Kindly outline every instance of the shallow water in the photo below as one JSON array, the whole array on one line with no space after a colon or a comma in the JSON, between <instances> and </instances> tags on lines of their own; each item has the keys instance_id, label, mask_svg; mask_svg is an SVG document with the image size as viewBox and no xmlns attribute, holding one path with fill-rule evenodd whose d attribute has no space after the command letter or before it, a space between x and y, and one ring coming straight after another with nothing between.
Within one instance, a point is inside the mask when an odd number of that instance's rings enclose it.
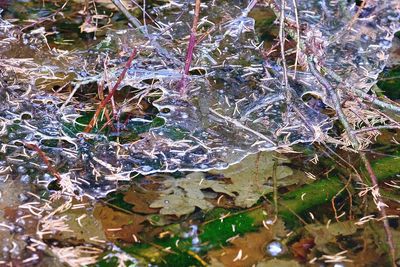
<instances>
[{"instance_id":1,"label":"shallow water","mask_svg":"<svg viewBox=\"0 0 400 267\"><path fill-rule=\"evenodd\" d=\"M255 18L256 34L245 30L253 24L252 18L241 15L248 3L223 1L211 9L208 20L221 25L207 41L207 31L212 27L204 22L205 41L198 46L204 54L195 59L186 97L171 89L182 79L179 69L183 66L185 42L177 42L189 34L190 27L183 23L175 23L170 30L176 39L160 38L164 52L157 53L157 43L145 48L146 37L136 30L128 29L124 17L103 1L96 1L96 10L91 2L86 14L84 1L71 2L53 19L41 22L44 32L35 24L33 33L20 36L14 25L28 25L32 23L22 20L43 18L57 11L63 3L11 1L0 4L5 10L1 16L14 24L2 23L1 64L1 100L0 206L1 264L52 266L72 265L128 266L297 266L312 262L324 265L366 266L390 262L383 229L379 223L364 216L377 215L372 196L363 198L357 195L369 187L346 180L354 177L354 167L362 173L357 155L338 149L333 144L326 147L307 144L315 137L299 126L302 122L298 117L291 117L287 136L276 137L272 134L285 122L281 114L286 111L279 82L279 66L271 63L267 66L275 77L265 84L259 80L263 67L263 58L250 44L260 36L267 36L266 49L273 45L277 27L273 25L273 13L269 8L257 7L249 14ZM383 133L368 149L370 159L379 178L390 215L398 216L398 132L390 130ZM114 99L115 106L101 116L91 133L83 133L101 98L107 95L105 87L119 76L134 45L143 50L136 58ZM191 22L193 13L181 11L193 9L184 0L167 4L155 1L148 3L147 11L166 25L177 20ZM339 131L338 127L332 125L330 116L299 101L297 107L307 115L313 125L329 121L323 130ZM293 147L298 153L255 152L274 149L298 142L306 142ZM394 240L399 241L399 218L392 218L390 222ZM315 79L304 73L299 73L300 78L313 84ZM271 93L277 97L277 104L265 105ZM227 47L217 58L215 45ZM247 158L225 170L217 170L240 160L250 154ZM300 96L308 87L296 84ZM379 85L386 92L389 85L382 79ZM393 88L390 95L394 101L398 99ZM158 31L149 26L150 34L157 35ZM117 118L110 125L108 117ZM94 32L82 33L79 28Z\"/></svg>"}]
</instances>

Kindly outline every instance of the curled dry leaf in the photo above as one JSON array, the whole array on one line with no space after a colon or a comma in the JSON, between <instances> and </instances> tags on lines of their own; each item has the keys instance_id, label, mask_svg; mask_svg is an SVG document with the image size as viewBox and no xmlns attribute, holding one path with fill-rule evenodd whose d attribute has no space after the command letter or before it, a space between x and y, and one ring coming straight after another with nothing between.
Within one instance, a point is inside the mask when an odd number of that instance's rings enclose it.
<instances>
[{"instance_id":1,"label":"curled dry leaf","mask_svg":"<svg viewBox=\"0 0 400 267\"><path fill-rule=\"evenodd\" d=\"M291 250L295 257L302 262L304 262L307 260L307 256L310 252L311 249L315 246L314 239L315 238L311 238L307 237L309 238L303 238L298 241L291 246Z\"/></svg>"}]
</instances>

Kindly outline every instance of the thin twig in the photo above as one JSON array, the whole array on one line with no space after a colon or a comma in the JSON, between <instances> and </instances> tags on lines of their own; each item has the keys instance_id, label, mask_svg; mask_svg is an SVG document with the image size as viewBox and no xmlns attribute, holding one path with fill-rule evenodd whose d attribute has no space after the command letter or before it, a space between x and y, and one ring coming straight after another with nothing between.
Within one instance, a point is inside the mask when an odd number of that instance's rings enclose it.
<instances>
[{"instance_id":1,"label":"thin twig","mask_svg":"<svg viewBox=\"0 0 400 267\"><path fill-rule=\"evenodd\" d=\"M273 182L273 200L275 212L275 214L278 214L278 187L277 174L277 170L278 164L276 159L274 159L273 170L272 174Z\"/></svg>"},{"instance_id":2,"label":"thin twig","mask_svg":"<svg viewBox=\"0 0 400 267\"><path fill-rule=\"evenodd\" d=\"M69 0L67 0L62 6L53 13L45 17L40 18L40 20L26 26L21 29L21 32L25 31L25 30L36 26L45 22L46 21L50 20L60 13L66 6L68 4Z\"/></svg>"},{"instance_id":3,"label":"thin twig","mask_svg":"<svg viewBox=\"0 0 400 267\"><path fill-rule=\"evenodd\" d=\"M354 24L359 17L362 11L366 5L368 1L369 0L363 0L356 13L348 24L345 29L339 32L338 35L334 36L334 38L329 42L334 43L344 36L346 34L350 32Z\"/></svg>"},{"instance_id":4,"label":"thin twig","mask_svg":"<svg viewBox=\"0 0 400 267\"><path fill-rule=\"evenodd\" d=\"M188 75L191 63L193 57L193 53L196 42L196 37L197 27L199 19L200 11L201 0L196 0L195 6L195 10L194 14L193 23L191 30L187 52L185 63L184 74Z\"/></svg>"},{"instance_id":5,"label":"thin twig","mask_svg":"<svg viewBox=\"0 0 400 267\"><path fill-rule=\"evenodd\" d=\"M141 9L141 10L143 14L143 24L146 32L147 32L146 17L147 16L156 26L157 24L157 23L148 13L145 8L146 6L146 1L144 0L143 2L143 6L139 5L136 1L132 0L129 0L140 9Z\"/></svg>"},{"instance_id":6,"label":"thin twig","mask_svg":"<svg viewBox=\"0 0 400 267\"><path fill-rule=\"evenodd\" d=\"M59 110L60 114L69 103L77 91L80 87L80 84L76 84L73 89L69 96L60 108Z\"/></svg>"},{"instance_id":7,"label":"thin twig","mask_svg":"<svg viewBox=\"0 0 400 267\"><path fill-rule=\"evenodd\" d=\"M39 156L46 165L47 167L47 169L57 180L59 183L62 179L62 178L60 174L52 165L49 158L47 156L36 144L26 143L24 143L24 146L37 152Z\"/></svg>"},{"instance_id":8,"label":"thin twig","mask_svg":"<svg viewBox=\"0 0 400 267\"><path fill-rule=\"evenodd\" d=\"M130 14L130 13L124 5L120 0L111 0L116 7L120 10L129 21L131 23L137 28L141 31L143 30L141 22L135 17ZM144 33L143 31L142 33Z\"/></svg>"},{"instance_id":9,"label":"thin twig","mask_svg":"<svg viewBox=\"0 0 400 267\"><path fill-rule=\"evenodd\" d=\"M163 33L168 30L161 31L158 35L154 36L148 34L148 30L146 26L142 26L141 22L135 17L131 15L127 8L124 6L120 0L111 0L117 7L125 16L141 33L145 35L145 37L149 39L150 44L154 47L157 53L167 59L172 60L177 66L179 62L165 49L157 42L157 38L163 34ZM177 21L183 13L183 11L179 17L178 17ZM167 29L172 28L173 25L169 25L171 26ZM157 24L156 22L152 20L155 24ZM131 2L135 3L134 1ZM142 11L145 12L145 10Z\"/></svg>"},{"instance_id":10,"label":"thin twig","mask_svg":"<svg viewBox=\"0 0 400 267\"><path fill-rule=\"evenodd\" d=\"M358 96L374 105L400 114L400 107L396 105L385 102L380 100L376 97L372 95L370 95L360 90L353 88L351 91L355 93Z\"/></svg>"},{"instance_id":11,"label":"thin twig","mask_svg":"<svg viewBox=\"0 0 400 267\"><path fill-rule=\"evenodd\" d=\"M327 144L323 143L323 147L328 151L323 150L322 146L318 148L320 148L328 158L332 159L334 162L340 166L342 166L345 171L348 168L350 172L350 174L352 170L355 176L354 179L357 182L362 182L362 179L360 174L354 166L347 160L346 160L340 155L330 148ZM347 176L348 175L347 171L345 172L342 173ZM337 157L340 160L335 160L335 159L333 156Z\"/></svg>"},{"instance_id":12,"label":"thin twig","mask_svg":"<svg viewBox=\"0 0 400 267\"><path fill-rule=\"evenodd\" d=\"M353 130L354 135L355 134L358 134L371 131L377 131L385 129L400 129L400 126L394 125L382 125L380 126L367 127L357 130Z\"/></svg>"},{"instance_id":13,"label":"thin twig","mask_svg":"<svg viewBox=\"0 0 400 267\"><path fill-rule=\"evenodd\" d=\"M367 101L376 106L398 113L400 113L400 106L383 101L372 95L370 95L358 89L354 88L348 84L344 83L343 79L338 75L328 68L324 66L325 67L322 67L323 71L325 72L332 78L337 82L345 85L347 89L354 93L361 98ZM372 87L374 88L376 85Z\"/></svg>"},{"instance_id":14,"label":"thin twig","mask_svg":"<svg viewBox=\"0 0 400 267\"><path fill-rule=\"evenodd\" d=\"M335 202L336 198L340 196L344 190L348 190L348 188L351 184L352 178L351 180L351 175L350 177L346 182L345 186L336 193L335 196L332 197L331 202L332 207L334 211L336 221L339 222L339 218L337 214L337 210L335 206ZM350 195L351 197L351 194Z\"/></svg>"},{"instance_id":15,"label":"thin twig","mask_svg":"<svg viewBox=\"0 0 400 267\"><path fill-rule=\"evenodd\" d=\"M391 256L393 266L396 266L395 261L395 248L387 217L385 206L379 193L379 188L378 181L369 161L366 156L364 152L359 151L360 146L354 132L351 128L343 111L341 108L340 100L337 93L330 84L328 80L319 73L314 64L312 58L309 62L309 68L311 72L321 85L326 89L329 96L334 105L340 121L345 129L345 130L348 135L352 145L355 150L357 150L367 170L372 182L373 187L376 188L377 192L374 196L377 202L377 207L383 221L383 224L387 239Z\"/></svg>"},{"instance_id":16,"label":"thin twig","mask_svg":"<svg viewBox=\"0 0 400 267\"><path fill-rule=\"evenodd\" d=\"M283 68L283 86L286 90L288 85L287 68L285 53L285 42L286 38L285 29L285 7L286 3L285 0L281 0L280 13L280 19L279 38L280 44L281 56Z\"/></svg>"},{"instance_id":17,"label":"thin twig","mask_svg":"<svg viewBox=\"0 0 400 267\"><path fill-rule=\"evenodd\" d=\"M315 64L311 58L308 65L310 70L313 75L318 81L326 90L329 97L333 104L339 119L345 130L354 149L358 150L360 146L360 145L356 137L353 133L353 130L350 125L342 109L340 99L338 94L335 89L334 89L326 78L316 69Z\"/></svg>"},{"instance_id":18,"label":"thin twig","mask_svg":"<svg viewBox=\"0 0 400 267\"><path fill-rule=\"evenodd\" d=\"M378 180L369 161L364 152L360 152L360 156L371 179L372 185L378 191L375 195L378 205L378 209L382 219L384 228L391 257L392 262L392 266L397 266L395 262L396 258L396 254L394 242L389 223L387 217L387 215L384 202L382 200L379 190Z\"/></svg>"},{"instance_id":19,"label":"thin twig","mask_svg":"<svg viewBox=\"0 0 400 267\"><path fill-rule=\"evenodd\" d=\"M299 18L298 13L297 0L292 0L293 2L295 15L296 25L296 53L294 71L294 78L296 78L298 63L299 56L300 50L300 29Z\"/></svg>"},{"instance_id":20,"label":"thin twig","mask_svg":"<svg viewBox=\"0 0 400 267\"><path fill-rule=\"evenodd\" d=\"M211 108L209 108L209 111L215 115L223 119L228 122L233 124L237 127L245 130L253 134L270 143L271 145L276 146L275 142L274 142L270 139L261 133L254 130L246 126L238 121L234 119L223 115L219 113L215 110Z\"/></svg>"}]
</instances>

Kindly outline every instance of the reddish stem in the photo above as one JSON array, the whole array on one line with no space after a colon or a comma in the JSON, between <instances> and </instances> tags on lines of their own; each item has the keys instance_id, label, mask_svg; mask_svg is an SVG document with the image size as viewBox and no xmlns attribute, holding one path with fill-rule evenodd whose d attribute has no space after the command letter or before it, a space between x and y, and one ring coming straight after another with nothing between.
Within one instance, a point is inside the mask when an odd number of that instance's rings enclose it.
<instances>
[{"instance_id":1,"label":"reddish stem","mask_svg":"<svg viewBox=\"0 0 400 267\"><path fill-rule=\"evenodd\" d=\"M56 178L59 183L61 180L62 179L60 174L52 165L49 158L47 156L37 145L28 143L24 143L24 146L37 152L39 156L46 165L47 166L47 170Z\"/></svg>"},{"instance_id":2,"label":"reddish stem","mask_svg":"<svg viewBox=\"0 0 400 267\"><path fill-rule=\"evenodd\" d=\"M189 73L190 67L192 61L193 55L194 50L196 41L196 34L192 32L190 36L189 41L186 58L185 62L184 73L186 75L190 74Z\"/></svg>"},{"instance_id":3,"label":"reddish stem","mask_svg":"<svg viewBox=\"0 0 400 267\"><path fill-rule=\"evenodd\" d=\"M201 0L196 0L195 5L194 15L193 22L190 35L189 40L186 57L184 69L184 76L183 76L179 86L181 95L184 95L186 92L186 87L187 83L186 81L186 77L189 73L190 68L193 56L195 45L196 47L196 33L200 14L200 10Z\"/></svg>"},{"instance_id":4,"label":"reddish stem","mask_svg":"<svg viewBox=\"0 0 400 267\"><path fill-rule=\"evenodd\" d=\"M122 72L114 86L107 96L107 97L102 100L99 105L94 115L89 123L84 130L85 133L89 133L92 129L96 123L97 119L100 114L102 110L111 99L117 90L119 86L124 78L128 69L129 69L131 65L133 60L137 54L137 49L135 48L131 54L127 62L126 63L124 68Z\"/></svg>"},{"instance_id":5,"label":"reddish stem","mask_svg":"<svg viewBox=\"0 0 400 267\"><path fill-rule=\"evenodd\" d=\"M389 220L388 222L385 206L379 206L378 209L382 219L385 233L386 234L387 242L391 256L392 266L396 266L395 260L396 258L396 252L393 237L390 229ZM365 154L361 151L360 156L371 179L372 185L378 189L379 190L378 180L368 159ZM383 202L381 197L379 193L376 198L377 198L378 204L383 203Z\"/></svg>"}]
</instances>

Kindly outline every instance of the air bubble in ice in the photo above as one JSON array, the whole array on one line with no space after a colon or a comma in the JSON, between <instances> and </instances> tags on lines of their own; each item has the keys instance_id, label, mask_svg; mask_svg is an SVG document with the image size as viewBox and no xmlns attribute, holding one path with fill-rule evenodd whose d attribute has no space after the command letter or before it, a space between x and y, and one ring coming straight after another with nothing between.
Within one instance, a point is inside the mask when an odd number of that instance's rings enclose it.
<instances>
[{"instance_id":1,"label":"air bubble in ice","mask_svg":"<svg viewBox=\"0 0 400 267\"><path fill-rule=\"evenodd\" d=\"M25 174L26 175L22 175L20 179L21 183L25 184L29 184L30 180L30 176Z\"/></svg>"},{"instance_id":2,"label":"air bubble in ice","mask_svg":"<svg viewBox=\"0 0 400 267\"><path fill-rule=\"evenodd\" d=\"M281 243L277 241L272 241L274 242L269 243L266 248L266 252L270 255L274 257L275 257L283 253L283 247Z\"/></svg>"},{"instance_id":3,"label":"air bubble in ice","mask_svg":"<svg viewBox=\"0 0 400 267\"><path fill-rule=\"evenodd\" d=\"M22 193L18 195L18 199L22 202L24 202L28 200L28 196Z\"/></svg>"},{"instance_id":4,"label":"air bubble in ice","mask_svg":"<svg viewBox=\"0 0 400 267\"><path fill-rule=\"evenodd\" d=\"M142 168L141 168L144 172L148 172L154 169L150 166L142 166Z\"/></svg>"},{"instance_id":5,"label":"air bubble in ice","mask_svg":"<svg viewBox=\"0 0 400 267\"><path fill-rule=\"evenodd\" d=\"M17 168L17 172L20 174L25 174L27 171L26 167L22 166L20 166Z\"/></svg>"}]
</instances>

